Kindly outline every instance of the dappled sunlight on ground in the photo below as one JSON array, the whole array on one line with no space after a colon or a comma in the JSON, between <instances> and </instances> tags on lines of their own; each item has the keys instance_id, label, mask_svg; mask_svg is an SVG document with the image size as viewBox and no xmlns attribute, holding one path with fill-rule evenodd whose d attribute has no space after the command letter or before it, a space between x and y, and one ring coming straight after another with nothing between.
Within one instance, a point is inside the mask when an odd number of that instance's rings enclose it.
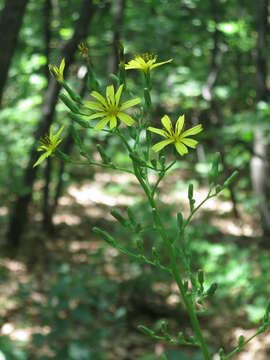
<instances>
[{"instance_id":1,"label":"dappled sunlight on ground","mask_svg":"<svg viewBox=\"0 0 270 360\"><path fill-rule=\"evenodd\" d=\"M57 274L46 274L46 270L52 260L63 265L63 271L73 271L77 266L90 264L90 255L102 249L103 253L102 263L99 270L105 277L114 281L119 284L132 279L132 273L129 259L124 257L121 264L121 268L118 267L119 251L106 245L104 241L94 236L91 231L91 227L102 225L109 231L113 231L116 221L110 214L112 207L122 210L143 200L144 196L136 181L134 176L127 174L97 172L92 181L85 181L69 186L65 194L60 198L57 212L53 217L53 223L56 231L54 236L47 235L40 230L42 217L41 212L34 209L31 223L26 238L32 239L33 243L28 250L34 262L34 271L21 260L1 260L0 265L8 274L8 287L4 281L0 288L0 313L3 320L0 330L1 334L9 336L13 340L19 340L30 344L34 333L48 334L52 329L48 326L40 326L39 321L40 314L33 308L33 304L44 305L47 300L48 284L52 283ZM232 241L237 242L243 236L253 240L258 234L257 226L251 218L238 206L241 219L233 219L233 209L230 201L221 196L207 202L195 217L193 222L204 221L216 227L220 241L225 236L232 236ZM109 360L124 359L130 352L130 343L133 347L132 354L134 359L138 356L144 354L147 349L158 356L164 351L164 344L158 342L154 345L134 328L133 323L126 337L123 333L115 334L114 345L105 342L104 346L110 353ZM177 179L181 177L181 172L177 171L170 179L161 182L160 200L169 205L175 204L174 212L181 211L186 217L188 213L187 186L176 188ZM167 284L157 281L152 284L152 292L167 299L161 307L173 312L179 308L180 301L176 284ZM211 324L207 324L207 332L215 331L224 327L224 342L231 345L232 339L236 340L239 335L249 336L254 330L239 329L234 326L232 334L229 327L234 323L232 319L227 318L215 323L215 319L211 320ZM238 360L268 360L262 349L266 349L270 341L270 336L263 335L250 343L246 351L234 358ZM22 284L32 284L31 295L20 305L15 295ZM204 199L207 192L206 187L194 187L194 197L197 204ZM22 325L21 313L31 318L32 324L28 323ZM0 215L5 216L7 211L5 207L0 207ZM45 347L42 351L50 356L50 351ZM70 308L78 306L76 301L70 304ZM153 175L150 182L154 183L157 178ZM58 316L67 316L64 312Z\"/></svg>"},{"instance_id":2,"label":"dappled sunlight on ground","mask_svg":"<svg viewBox=\"0 0 270 360\"><path fill-rule=\"evenodd\" d=\"M90 182L86 181L78 185L73 185L68 188L67 195L60 198L60 206L68 207L71 206L73 201L84 207L85 214L92 218L102 218L112 221L112 219L108 214L111 207L127 207L144 198L142 192L133 176L128 174L108 173L97 173L94 180ZM241 215L241 219L235 219L232 213L233 209L231 201L223 199L221 195L218 197L207 201L203 206L197 215L193 219L200 218L204 213L209 212L208 220L210 224L214 226L221 232L225 234L236 236L256 237L261 235L258 225L254 221L251 216L245 215L238 204L238 208ZM182 211L187 216L189 212L187 194L187 189L174 190L174 184L171 180L161 182L161 190L160 199L165 203L170 205L175 204L178 211ZM59 214L54 217L54 223L57 224L64 222L67 224L79 224L79 220L77 216L69 214L61 213L61 207L60 207ZM195 205L200 203L205 197L208 189L200 187L194 189L194 193ZM180 174L175 173L172 177L176 179L180 178ZM121 191L113 188L113 184L121 187ZM153 184L156 180L156 176L153 174L151 178ZM108 208L108 212L104 211L104 207Z\"/></svg>"}]
</instances>

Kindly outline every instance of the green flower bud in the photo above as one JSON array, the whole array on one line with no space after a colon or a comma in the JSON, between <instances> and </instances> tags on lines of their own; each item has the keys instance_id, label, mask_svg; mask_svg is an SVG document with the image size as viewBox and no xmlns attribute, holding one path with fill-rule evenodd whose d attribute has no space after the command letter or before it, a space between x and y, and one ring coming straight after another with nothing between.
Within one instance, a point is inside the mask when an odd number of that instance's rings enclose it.
<instances>
[{"instance_id":1,"label":"green flower bud","mask_svg":"<svg viewBox=\"0 0 270 360\"><path fill-rule=\"evenodd\" d=\"M89 124L87 120L81 117L80 116L73 113L70 113L70 118L71 116L72 120L79 124L81 127L86 128L90 128Z\"/></svg>"},{"instance_id":2,"label":"green flower bud","mask_svg":"<svg viewBox=\"0 0 270 360\"><path fill-rule=\"evenodd\" d=\"M55 155L62 160L69 163L73 161L72 160L70 156L62 152L62 151L58 149L55 151Z\"/></svg>"},{"instance_id":3,"label":"green flower bud","mask_svg":"<svg viewBox=\"0 0 270 360\"><path fill-rule=\"evenodd\" d=\"M192 200L193 198L193 184L189 184L188 191L188 196L189 200Z\"/></svg>"},{"instance_id":4,"label":"green flower bud","mask_svg":"<svg viewBox=\"0 0 270 360\"><path fill-rule=\"evenodd\" d=\"M82 147L82 143L78 133L75 127L73 126L70 127L72 138L73 136L73 139L77 146L81 149Z\"/></svg>"},{"instance_id":5,"label":"green flower bud","mask_svg":"<svg viewBox=\"0 0 270 360\"><path fill-rule=\"evenodd\" d=\"M177 213L177 221L178 227L180 232L182 232L183 226L183 221L184 223L183 218L183 216L181 212Z\"/></svg>"},{"instance_id":6,"label":"green flower bud","mask_svg":"<svg viewBox=\"0 0 270 360\"><path fill-rule=\"evenodd\" d=\"M64 88L67 92L72 100L76 102L81 103L81 99L80 95L73 91L64 80L63 83L62 82Z\"/></svg>"},{"instance_id":7,"label":"green flower bud","mask_svg":"<svg viewBox=\"0 0 270 360\"><path fill-rule=\"evenodd\" d=\"M104 149L101 144L97 144L97 149L101 157L104 164L108 164L111 163L111 158L106 155L108 154L106 154Z\"/></svg>"},{"instance_id":8,"label":"green flower bud","mask_svg":"<svg viewBox=\"0 0 270 360\"><path fill-rule=\"evenodd\" d=\"M233 182L238 175L239 172L238 171L234 171L230 177L224 182L224 187L229 187Z\"/></svg>"},{"instance_id":9,"label":"green flower bud","mask_svg":"<svg viewBox=\"0 0 270 360\"><path fill-rule=\"evenodd\" d=\"M151 96L148 88L144 88L144 95L145 103L147 108L151 108L152 106Z\"/></svg>"},{"instance_id":10,"label":"green flower bud","mask_svg":"<svg viewBox=\"0 0 270 360\"><path fill-rule=\"evenodd\" d=\"M165 168L165 164L166 160L164 155L160 152L159 155L159 161L162 168L163 170Z\"/></svg>"},{"instance_id":11,"label":"green flower bud","mask_svg":"<svg viewBox=\"0 0 270 360\"><path fill-rule=\"evenodd\" d=\"M218 184L216 187L216 194L217 194L223 190L223 187L222 186Z\"/></svg>"},{"instance_id":12,"label":"green flower bud","mask_svg":"<svg viewBox=\"0 0 270 360\"><path fill-rule=\"evenodd\" d=\"M109 244L113 246L117 245L116 244L116 242L112 236L111 236L105 231L97 227L94 227L92 230L94 233L100 236Z\"/></svg>"},{"instance_id":13,"label":"green flower bud","mask_svg":"<svg viewBox=\"0 0 270 360\"><path fill-rule=\"evenodd\" d=\"M206 297L212 297L215 293L217 289L218 285L217 283L213 283L207 291L206 295L208 296Z\"/></svg>"},{"instance_id":14,"label":"green flower bud","mask_svg":"<svg viewBox=\"0 0 270 360\"><path fill-rule=\"evenodd\" d=\"M98 91L99 89L99 84L97 80L91 64L89 61L87 65L88 75L88 89L91 91Z\"/></svg>"},{"instance_id":15,"label":"green flower bud","mask_svg":"<svg viewBox=\"0 0 270 360\"><path fill-rule=\"evenodd\" d=\"M162 321L161 324L160 330L163 335L167 335L168 333L168 328L167 330L168 326L168 323L166 321Z\"/></svg>"},{"instance_id":16,"label":"green flower bud","mask_svg":"<svg viewBox=\"0 0 270 360\"><path fill-rule=\"evenodd\" d=\"M139 325L138 328L138 329L146 335L151 336L149 337L153 337L155 334L155 332L147 327L143 325Z\"/></svg>"},{"instance_id":17,"label":"green flower bud","mask_svg":"<svg viewBox=\"0 0 270 360\"><path fill-rule=\"evenodd\" d=\"M112 73L109 75L112 80L118 85L119 84L119 80L118 76Z\"/></svg>"},{"instance_id":18,"label":"green flower bud","mask_svg":"<svg viewBox=\"0 0 270 360\"><path fill-rule=\"evenodd\" d=\"M140 254L142 254L144 251L144 246L143 241L140 237L138 240L137 238L136 245L136 246Z\"/></svg>"},{"instance_id":19,"label":"green flower bud","mask_svg":"<svg viewBox=\"0 0 270 360\"><path fill-rule=\"evenodd\" d=\"M59 96L63 103L74 113L80 114L79 113L80 111L77 105L68 97L64 94L60 94Z\"/></svg>"},{"instance_id":20,"label":"green flower bud","mask_svg":"<svg viewBox=\"0 0 270 360\"><path fill-rule=\"evenodd\" d=\"M244 337L242 334L238 339L238 345L239 347L243 346L244 342Z\"/></svg>"},{"instance_id":21,"label":"green flower bud","mask_svg":"<svg viewBox=\"0 0 270 360\"><path fill-rule=\"evenodd\" d=\"M209 176L210 183L214 183L219 173L220 156L220 154L218 153L214 155L216 156L215 157L213 161L212 166L210 171Z\"/></svg>"},{"instance_id":22,"label":"green flower bud","mask_svg":"<svg viewBox=\"0 0 270 360\"><path fill-rule=\"evenodd\" d=\"M157 165L157 160L156 159L152 159L151 162L152 166L156 169Z\"/></svg>"},{"instance_id":23,"label":"green flower bud","mask_svg":"<svg viewBox=\"0 0 270 360\"><path fill-rule=\"evenodd\" d=\"M204 281L204 271L200 269L199 271L198 269L198 279L199 283L201 286L202 287L203 287Z\"/></svg>"},{"instance_id":24,"label":"green flower bud","mask_svg":"<svg viewBox=\"0 0 270 360\"><path fill-rule=\"evenodd\" d=\"M220 360L223 360L224 358L224 352L223 348L220 348L219 351Z\"/></svg>"},{"instance_id":25,"label":"green flower bud","mask_svg":"<svg viewBox=\"0 0 270 360\"><path fill-rule=\"evenodd\" d=\"M122 226L127 227L129 224L127 219L125 219L121 213L115 209L113 209L112 211L111 209L111 214Z\"/></svg>"}]
</instances>

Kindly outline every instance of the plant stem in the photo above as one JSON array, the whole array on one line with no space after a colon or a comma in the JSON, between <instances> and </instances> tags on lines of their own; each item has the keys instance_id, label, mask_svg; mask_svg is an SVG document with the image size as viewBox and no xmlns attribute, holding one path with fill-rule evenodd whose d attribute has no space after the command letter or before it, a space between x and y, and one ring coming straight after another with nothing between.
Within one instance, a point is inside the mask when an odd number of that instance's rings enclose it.
<instances>
[{"instance_id":1,"label":"plant stem","mask_svg":"<svg viewBox=\"0 0 270 360\"><path fill-rule=\"evenodd\" d=\"M154 199L152 195L151 188L147 185L142 177L138 168L135 162L133 161L134 172L144 191L152 208L153 218L155 224L158 229L161 236L165 244L168 254L170 261L170 265L173 276L177 284L185 305L190 318L193 329L195 333L203 354L205 360L211 360L211 358L204 338L197 318L196 313L193 307L192 301L189 296L185 291L183 283L179 273L178 266L176 258L173 247L167 235L166 229L164 227L161 220L158 208Z\"/></svg>"}]
</instances>

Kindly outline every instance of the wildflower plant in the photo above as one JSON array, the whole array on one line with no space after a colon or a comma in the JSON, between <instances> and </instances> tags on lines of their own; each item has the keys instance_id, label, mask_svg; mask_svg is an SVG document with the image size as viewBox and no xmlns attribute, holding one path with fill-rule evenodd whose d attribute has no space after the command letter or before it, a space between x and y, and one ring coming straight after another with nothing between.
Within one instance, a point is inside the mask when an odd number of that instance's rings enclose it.
<instances>
[{"instance_id":1,"label":"wildflower plant","mask_svg":"<svg viewBox=\"0 0 270 360\"><path fill-rule=\"evenodd\" d=\"M218 184L217 180L220 175L220 157L216 155L209 174L209 189L204 199L199 203L195 204L193 184L188 185L187 194L189 205L189 215L185 218L179 211L174 222L178 228L178 235L175 239L171 237L162 218L161 213L159 194L161 181L173 170L178 160L188 153L188 148L195 149L198 143L200 134L203 130L202 123L190 128L185 128L185 119L183 114L179 114L174 126L168 115L164 114L161 119L162 128L154 126L152 119L151 82L152 70L164 65L168 65L172 60L157 62L157 57L149 55L139 55L125 65L123 47L119 46L119 55L120 61L118 74L113 76L116 86L109 84L105 91L101 89L90 60L86 44L81 44L79 48L82 57L87 62L88 74L88 85L92 100L82 100L78 94L70 88L63 77L64 59L59 68L50 65L51 72L67 92L59 96L70 111L71 125L71 132L75 143L79 149L82 160L76 161L55 148L62 142L59 138L62 128L54 136L51 130L49 135L38 149L45 152L34 165L39 165L43 159L54 153L61 159L70 163L91 166L96 166L128 173L136 178L144 193L149 205L148 210L151 215L153 229L158 232L167 252L168 262L164 262L154 245L152 249L152 256L148 256L144 251L142 233L135 249L126 244L122 246L114 236L102 229L95 227L92 230L118 251L138 261L142 262L166 272L173 278L179 290L179 294L188 314L193 331L193 336L186 336L181 331L176 335L169 334L166 322L162 322L159 331L140 325L139 329L154 340L162 340L171 344L195 347L201 350L202 355L205 360L211 360L214 354L207 344L205 337L198 319L198 303L203 309L208 298L213 297L218 287L215 282L206 288L205 281L205 275L202 269L197 272L193 269L187 250L186 230L195 214L208 200L217 196L226 188L231 186L237 176L236 170L222 184ZM109 136L117 136L130 159L130 166L122 167L109 157L108 151L98 144L97 149L101 158L100 162L94 161L87 152L78 132L77 127L85 129L92 129L95 136L96 131L103 131ZM230 353L225 354L223 348L219 349L219 360L227 360L233 358L246 344L256 336L266 331L270 323L269 317L270 307L269 303L260 327L254 335L246 339L241 335L237 345ZM126 70L140 70L144 75L145 82L143 92L143 98L131 96L126 84ZM112 214L120 225L137 234L142 225L137 223L136 216L129 207L126 216L116 210L112 210ZM169 160L165 148L172 144L175 148L174 158ZM154 185L149 180L153 173L157 176ZM180 271L180 262L185 270ZM162 359L167 359L165 353ZM127 110L132 110L128 115ZM161 136L163 140L159 141Z\"/></svg>"}]
</instances>

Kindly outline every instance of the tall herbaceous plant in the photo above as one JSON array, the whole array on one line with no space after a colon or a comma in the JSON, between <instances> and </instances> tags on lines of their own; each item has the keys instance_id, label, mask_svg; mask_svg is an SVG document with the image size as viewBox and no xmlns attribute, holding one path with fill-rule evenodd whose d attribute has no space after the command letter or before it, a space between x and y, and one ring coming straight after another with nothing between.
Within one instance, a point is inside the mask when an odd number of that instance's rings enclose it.
<instances>
[{"instance_id":1,"label":"tall herbaceous plant","mask_svg":"<svg viewBox=\"0 0 270 360\"><path fill-rule=\"evenodd\" d=\"M47 157L54 155L64 161L74 165L97 166L106 169L111 169L132 174L137 180L149 204L148 211L152 221L152 230L156 231L162 240L167 252L168 263L164 263L154 245L152 249L152 256L147 256L143 249L143 241L138 241L136 249L123 246L110 234L101 228L93 227L93 232L101 236L108 244L129 257L169 273L177 285L183 303L188 314L193 331L193 336L185 336L181 330L178 334L169 334L165 320L157 331L143 325L138 326L140 330L154 340L162 340L171 344L195 347L200 350L205 360L213 359L211 354L198 319L198 312L206 312L206 300L215 294L217 287L216 282L206 288L204 270L194 271L191 264L188 243L185 237L185 232L193 217L205 202L221 193L224 189L232 184L238 173L234 171L229 178L222 184L217 184L217 180L220 170L220 163L218 153L213 162L209 175L209 189L207 195L199 204L195 203L192 184L187 185L187 193L189 204L189 214L185 219L179 211L175 220L178 228L178 236L172 239L160 214L160 203L157 198L161 181L167 176L171 175L177 160L196 148L200 134L203 130L202 123L190 128L185 127L185 114L176 114L170 118L166 113L161 117L159 127L153 126L152 121L152 103L151 99L152 77L156 71L162 71L162 66L169 66L173 59L159 62L158 57L150 54L137 55L125 65L123 46L119 45L119 56L120 60L118 74L111 77L114 84L109 83L105 89L101 89L89 58L87 44L79 44L80 53L87 63L88 75L88 86L91 92L89 100L83 100L67 83L64 78L65 59L63 59L59 67L51 64L50 71L66 92L59 96L69 110L72 121L71 130L74 141L84 161L75 161L69 156L60 150L61 137L63 126L55 133L51 126L48 136L40 140L40 145L37 150L42 153L34 165L38 166ZM92 129L94 135L100 131L104 132L109 136L118 137L130 160L130 167L119 166L109 155L107 150L99 144L97 148L100 155L101 161L94 161L87 152L83 142L76 128ZM231 358L236 354L251 340L256 336L266 331L270 323L269 317L270 303L266 310L265 315L259 328L250 338L239 337L237 346L226 355L221 347L218 351L220 360L226 360ZM141 91L143 98L131 95L131 91L127 88L126 77L130 70L139 72L143 74L144 86ZM134 233L138 232L136 216L129 207L126 216L113 209L112 214L120 224ZM167 147L173 147L174 159L169 161L166 155ZM154 184L150 181L150 177L153 173L157 176ZM162 359L167 359L165 353Z\"/></svg>"}]
</instances>

